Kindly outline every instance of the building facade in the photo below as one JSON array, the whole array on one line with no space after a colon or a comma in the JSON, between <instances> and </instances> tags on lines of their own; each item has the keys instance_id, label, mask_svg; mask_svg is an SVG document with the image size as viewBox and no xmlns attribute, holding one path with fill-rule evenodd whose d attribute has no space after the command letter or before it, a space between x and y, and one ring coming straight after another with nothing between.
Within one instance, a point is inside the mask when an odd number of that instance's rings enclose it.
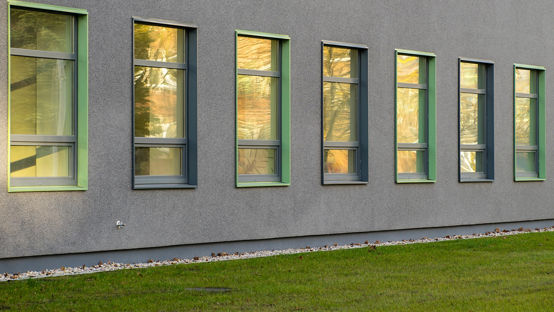
<instances>
[{"instance_id":1,"label":"building facade","mask_svg":"<svg viewBox=\"0 0 554 312\"><path fill-rule=\"evenodd\" d=\"M36 2L5 1L0 10L0 74L0 132L7 134L0 146L0 226L0 272L61 265L88 264L104 261L142 261L149 258L194 256L209 252L280 248L367 238L418 237L499 227L554 225L554 183L546 176L554 160L548 122L553 59L548 52L554 49L551 1L473 1L368 1L125 1L43 0Z\"/></svg>"}]
</instances>

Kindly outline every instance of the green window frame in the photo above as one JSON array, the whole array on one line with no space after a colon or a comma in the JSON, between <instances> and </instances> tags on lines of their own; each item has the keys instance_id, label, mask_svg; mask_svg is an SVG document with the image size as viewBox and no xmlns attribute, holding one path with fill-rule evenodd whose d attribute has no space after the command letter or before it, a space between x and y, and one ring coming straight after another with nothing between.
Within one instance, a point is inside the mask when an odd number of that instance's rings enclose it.
<instances>
[{"instance_id":1,"label":"green window frame","mask_svg":"<svg viewBox=\"0 0 554 312\"><path fill-rule=\"evenodd\" d=\"M235 97L236 112L235 119L235 167L236 187L290 186L290 65L290 37L285 35L243 30L235 30L236 57L235 62ZM261 104L264 100L261 93L266 92L270 88L269 102L272 111L269 115L272 124L269 137L265 134L250 138L243 137L244 133L241 127L250 122L244 118L249 116L242 111L249 105ZM260 67L253 63L251 68L248 62L254 60L262 60L263 56L259 55L253 58L248 58L249 49L244 51L245 58L239 57L239 40L246 42L250 40L268 43L271 40L270 68ZM242 92L248 97L248 103L239 103ZM249 127L261 133L255 119ZM256 166L259 151L261 156L260 167ZM266 84L265 89L255 86L258 80L261 85ZM245 161L241 162L241 150L243 153ZM253 84L249 84L249 79L255 80ZM258 119L263 119L263 114L259 114ZM275 106L271 107L271 101L275 101ZM255 46L252 51L257 52ZM265 169L263 163L267 163ZM260 112L265 108L261 107Z\"/></svg>"},{"instance_id":2,"label":"green window frame","mask_svg":"<svg viewBox=\"0 0 554 312\"><path fill-rule=\"evenodd\" d=\"M133 17L133 169L133 189L160 189L197 188L197 26L167 20Z\"/></svg>"},{"instance_id":3,"label":"green window frame","mask_svg":"<svg viewBox=\"0 0 554 312\"><path fill-rule=\"evenodd\" d=\"M367 45L354 44L323 40L321 58L322 62L321 75L321 110L322 114L321 129L322 146L321 163L322 185L339 184L368 184L368 178L368 77L368 60Z\"/></svg>"},{"instance_id":4,"label":"green window frame","mask_svg":"<svg viewBox=\"0 0 554 312\"><path fill-rule=\"evenodd\" d=\"M458 75L458 109L459 159L458 169L460 182L494 182L494 63L490 61L465 58L459 58Z\"/></svg>"},{"instance_id":5,"label":"green window frame","mask_svg":"<svg viewBox=\"0 0 554 312\"><path fill-rule=\"evenodd\" d=\"M55 191L83 191L88 189L88 12L83 9L19 1L8 1L8 89L8 141L8 192ZM72 37L63 41L51 39L41 41L41 47L33 47L18 41L13 42L12 38L21 38L21 34L17 33L17 21L11 19L12 13L17 14L18 18L32 18L46 13L58 18L66 17L70 22L65 24L65 35ZM23 109L24 97L30 93L21 89L34 86L33 92L50 92L52 101L48 102L47 97L36 94L34 110L54 109L50 111L44 111L40 114L59 121L55 126L37 118L33 119L35 124L34 132L13 128L22 122L17 116L11 116ZM21 66L28 66L37 72L32 77L19 81L11 81L26 73ZM56 79L43 77L37 78L40 73L55 75ZM55 47L53 42L65 44L66 50ZM34 166L35 172L30 171L17 174L14 172L27 169L32 171ZM42 165L39 170L37 161L41 158ZM59 23L56 18L51 18L52 23ZM19 149L18 154L11 149ZM27 105L33 110L32 103ZM62 105L67 100L70 104ZM26 28L25 36L29 34Z\"/></svg>"},{"instance_id":6,"label":"green window frame","mask_svg":"<svg viewBox=\"0 0 554 312\"><path fill-rule=\"evenodd\" d=\"M513 153L514 157L514 181L518 182L527 181L544 181L546 177L546 133L545 110L546 108L545 67L519 64L514 64L514 85L513 104L514 116L513 120L514 134L514 149Z\"/></svg>"},{"instance_id":7,"label":"green window frame","mask_svg":"<svg viewBox=\"0 0 554 312\"><path fill-rule=\"evenodd\" d=\"M435 61L436 55L433 53L399 49L395 49L395 183L436 183L436 69ZM418 105L409 106L414 97ZM417 66L417 72L414 71Z\"/></svg>"}]
</instances>

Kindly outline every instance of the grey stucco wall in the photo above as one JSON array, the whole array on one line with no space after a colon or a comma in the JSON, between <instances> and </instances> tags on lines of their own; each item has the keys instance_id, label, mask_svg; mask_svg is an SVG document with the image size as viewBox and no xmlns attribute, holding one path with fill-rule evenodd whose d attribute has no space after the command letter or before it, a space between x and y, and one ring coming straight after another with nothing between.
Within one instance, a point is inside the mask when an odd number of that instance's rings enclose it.
<instances>
[{"instance_id":1,"label":"grey stucco wall","mask_svg":"<svg viewBox=\"0 0 554 312\"><path fill-rule=\"evenodd\" d=\"M554 219L554 185L551 177L544 182L513 183L512 64L519 63L547 66L547 125L550 121L554 60L550 52L554 50L553 20L554 2L550 1L384 1L220 1L196 0L129 1L45 0L40 2L88 9L89 15L89 190L85 192L67 192L7 193L7 140L0 142L0 203L0 258L270 238L546 219ZM198 187L193 190L131 190L131 138L132 16L165 19L196 24L198 28ZM291 35L292 53L292 185L288 187L235 189L234 129L235 125L234 29L243 29ZM320 179L320 40L330 40L366 44L369 48L369 185L322 186ZM399 185L394 183L394 48L434 52L437 56L437 184ZM457 57L488 59L495 62L495 181L491 183L458 183L457 90ZM7 10L5 1L0 6L0 86L7 86ZM7 134L7 87L0 90L0 133ZM547 175L552 174L554 137L547 126ZM128 224L123 230L115 230L116 219Z\"/></svg>"}]
</instances>

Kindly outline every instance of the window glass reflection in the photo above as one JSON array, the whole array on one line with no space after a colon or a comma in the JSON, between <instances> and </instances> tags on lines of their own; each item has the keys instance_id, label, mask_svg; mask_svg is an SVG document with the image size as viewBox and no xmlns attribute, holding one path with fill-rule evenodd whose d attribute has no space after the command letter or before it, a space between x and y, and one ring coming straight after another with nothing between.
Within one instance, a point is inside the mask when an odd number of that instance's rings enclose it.
<instances>
[{"instance_id":1,"label":"window glass reflection","mask_svg":"<svg viewBox=\"0 0 554 312\"><path fill-rule=\"evenodd\" d=\"M238 167L239 174L253 174L272 175L276 174L276 169L275 165L277 149L251 148L239 148L239 161Z\"/></svg>"},{"instance_id":2,"label":"window glass reflection","mask_svg":"<svg viewBox=\"0 0 554 312\"><path fill-rule=\"evenodd\" d=\"M358 78L358 51L354 49L345 48L329 46L324 46L323 51L323 75L329 77L352 78Z\"/></svg>"},{"instance_id":3,"label":"window glass reflection","mask_svg":"<svg viewBox=\"0 0 554 312\"><path fill-rule=\"evenodd\" d=\"M134 32L135 58L139 59L164 62L173 62L184 63L184 45L183 41L184 35L184 30L180 28L169 27L145 24L135 23L134 28Z\"/></svg>"},{"instance_id":4,"label":"window glass reflection","mask_svg":"<svg viewBox=\"0 0 554 312\"><path fill-rule=\"evenodd\" d=\"M327 173L348 174L352 174L356 172L356 150L352 149L325 149L324 152L324 172Z\"/></svg>"},{"instance_id":5,"label":"window glass reflection","mask_svg":"<svg viewBox=\"0 0 554 312\"><path fill-rule=\"evenodd\" d=\"M357 93L358 86L355 84L323 82L324 110L324 122L323 129L325 141L332 141L349 142L358 140L357 129L358 104Z\"/></svg>"},{"instance_id":6,"label":"window glass reflection","mask_svg":"<svg viewBox=\"0 0 554 312\"><path fill-rule=\"evenodd\" d=\"M237 68L244 69L270 71L279 71L278 57L279 57L279 40L242 36L237 36Z\"/></svg>"},{"instance_id":7,"label":"window glass reflection","mask_svg":"<svg viewBox=\"0 0 554 312\"><path fill-rule=\"evenodd\" d=\"M135 137L181 138L185 136L184 115L183 106L184 108L184 71L175 69L135 66Z\"/></svg>"}]
</instances>

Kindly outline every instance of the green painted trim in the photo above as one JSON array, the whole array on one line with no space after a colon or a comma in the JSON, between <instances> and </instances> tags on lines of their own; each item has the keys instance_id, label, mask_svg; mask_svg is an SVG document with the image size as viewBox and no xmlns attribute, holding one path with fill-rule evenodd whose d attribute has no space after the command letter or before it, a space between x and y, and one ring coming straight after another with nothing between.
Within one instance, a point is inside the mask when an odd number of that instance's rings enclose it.
<instances>
[{"instance_id":1,"label":"green painted trim","mask_svg":"<svg viewBox=\"0 0 554 312\"><path fill-rule=\"evenodd\" d=\"M429 52L425 52L413 50L399 49L395 49L396 53L396 55L401 54L405 54L417 56L422 56L435 58L436 56L436 54Z\"/></svg>"},{"instance_id":2,"label":"green painted trim","mask_svg":"<svg viewBox=\"0 0 554 312\"><path fill-rule=\"evenodd\" d=\"M539 151L538 158L539 166L538 174L538 178L542 179L546 179L546 86L545 79L546 75L545 70L538 70L539 89L538 98L539 96L538 103L538 137L539 135L538 142L539 146L538 147Z\"/></svg>"},{"instance_id":3,"label":"green painted trim","mask_svg":"<svg viewBox=\"0 0 554 312\"><path fill-rule=\"evenodd\" d=\"M61 6L47 4L37 3L22 1L12 1L8 0L8 6L14 6L30 8L38 9L43 10L48 10L52 11L69 13L81 15L87 15L88 13L87 9L83 9Z\"/></svg>"},{"instance_id":4,"label":"green painted trim","mask_svg":"<svg viewBox=\"0 0 554 312\"><path fill-rule=\"evenodd\" d=\"M11 163L11 104L11 56L11 23L10 19L11 13L11 7L8 1L7 10L7 55L8 59L7 63L7 84L6 88L7 92L7 102L8 106L7 111L8 116L7 117L7 171L6 169L7 177L7 183L8 193L11 189L11 182L10 184L11 177L11 173L10 169Z\"/></svg>"},{"instance_id":5,"label":"green painted trim","mask_svg":"<svg viewBox=\"0 0 554 312\"><path fill-rule=\"evenodd\" d=\"M515 63L514 66L515 67L517 68L530 69L542 71L544 71L547 69L543 66L532 65L520 64Z\"/></svg>"},{"instance_id":6,"label":"green painted trim","mask_svg":"<svg viewBox=\"0 0 554 312\"><path fill-rule=\"evenodd\" d=\"M78 40L77 47L77 72L78 76L77 87L77 157L77 187L87 190L88 186L88 15L80 15L77 19L77 36Z\"/></svg>"},{"instance_id":7,"label":"green painted trim","mask_svg":"<svg viewBox=\"0 0 554 312\"><path fill-rule=\"evenodd\" d=\"M283 187L290 186L290 183L276 182L240 182L235 186L238 188L260 187Z\"/></svg>"},{"instance_id":8,"label":"green painted trim","mask_svg":"<svg viewBox=\"0 0 554 312\"><path fill-rule=\"evenodd\" d=\"M281 34L268 33L255 31L243 30L237 30L239 29L235 30L236 36L240 35L249 36L260 37L277 39L286 40L290 40L290 36Z\"/></svg>"},{"instance_id":9,"label":"green painted trim","mask_svg":"<svg viewBox=\"0 0 554 312\"><path fill-rule=\"evenodd\" d=\"M395 49L395 66L394 79L395 87L394 110L394 134L395 156L394 160L395 182L399 184L410 183L432 183L436 182L437 173L436 170L436 120L436 57L435 53L417 51L400 49ZM397 141L397 110L398 102L397 59L399 54L403 54L426 57L427 61L427 107L425 111L427 112L426 121L427 131L427 142L428 146L427 151L427 179L409 179L399 178L397 163L398 142Z\"/></svg>"},{"instance_id":10,"label":"green painted trim","mask_svg":"<svg viewBox=\"0 0 554 312\"><path fill-rule=\"evenodd\" d=\"M10 187L8 190L9 193L28 192L46 192L67 191L86 191L87 189L86 187L72 186L26 186L24 187Z\"/></svg>"},{"instance_id":11,"label":"green painted trim","mask_svg":"<svg viewBox=\"0 0 554 312\"><path fill-rule=\"evenodd\" d=\"M541 66L520 64L514 64L513 67L513 174L515 182L540 181L546 180L546 98L545 67ZM538 136L537 140L538 150L537 177L518 177L517 172L517 156L516 133L515 134L516 124L515 116L516 110L516 70L518 68L534 70L537 72L538 84L537 118Z\"/></svg>"},{"instance_id":12,"label":"green painted trim","mask_svg":"<svg viewBox=\"0 0 554 312\"><path fill-rule=\"evenodd\" d=\"M545 178L541 178L523 177L518 177L520 178L515 178L515 182L541 182L546 180Z\"/></svg>"},{"instance_id":13,"label":"green painted trim","mask_svg":"<svg viewBox=\"0 0 554 312\"><path fill-rule=\"evenodd\" d=\"M436 181L437 180L425 179L399 179L395 182L398 184L409 184L426 183L435 183Z\"/></svg>"},{"instance_id":14,"label":"green painted trim","mask_svg":"<svg viewBox=\"0 0 554 312\"><path fill-rule=\"evenodd\" d=\"M436 171L436 99L436 62L435 57L427 57L428 61L428 107L427 111L428 143L428 180L435 181L437 176Z\"/></svg>"},{"instance_id":15,"label":"green painted trim","mask_svg":"<svg viewBox=\"0 0 554 312\"><path fill-rule=\"evenodd\" d=\"M31 192L54 191L86 191L88 188L88 16L86 10L49 5L18 1L8 1L8 99L8 161L7 180L8 192ZM10 46L10 12L11 6L23 7L36 9L47 10L64 13L76 14L77 32L77 62L76 66L77 74L77 102L76 106L77 114L77 126L76 160L76 185L58 186L34 186L14 187L10 185L10 164L11 140L10 136L11 122L11 104L10 79L11 75Z\"/></svg>"},{"instance_id":16,"label":"green painted trim","mask_svg":"<svg viewBox=\"0 0 554 312\"><path fill-rule=\"evenodd\" d=\"M235 33L235 183L236 187L255 187L278 186L286 186L290 185L291 177L291 137L290 128L291 118L290 114L291 108L291 98L290 93L291 85L290 36L241 30L236 30ZM279 39L281 44L281 102L280 110L281 114L280 118L281 122L280 132L281 144L280 167L281 182L240 182L238 169L239 165L238 161L239 157L238 130L238 65L236 49L238 45L238 35L254 36L268 38Z\"/></svg>"},{"instance_id":17,"label":"green painted trim","mask_svg":"<svg viewBox=\"0 0 554 312\"><path fill-rule=\"evenodd\" d=\"M290 40L282 40L281 49L281 167L281 183L290 184L291 180L291 134L290 130L291 124L291 94L290 96L291 83Z\"/></svg>"}]
</instances>

